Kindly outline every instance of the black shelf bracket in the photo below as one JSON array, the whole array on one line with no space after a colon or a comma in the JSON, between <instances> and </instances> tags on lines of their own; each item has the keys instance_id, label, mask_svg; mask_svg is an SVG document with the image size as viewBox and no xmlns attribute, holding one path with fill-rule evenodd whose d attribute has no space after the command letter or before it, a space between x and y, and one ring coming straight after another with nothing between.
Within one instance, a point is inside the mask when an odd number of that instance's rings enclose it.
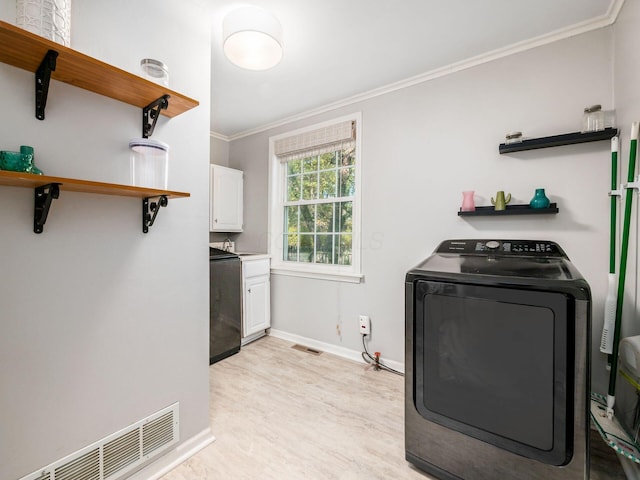
<instances>
[{"instance_id":1,"label":"black shelf bracket","mask_svg":"<svg viewBox=\"0 0 640 480\"><path fill-rule=\"evenodd\" d=\"M166 195L162 195L158 197L158 202L150 202L149 200L155 197L149 197L143 198L142 203L142 230L144 234L148 233L149 227L153 226L157 215L161 207L166 207L168 204L168 199Z\"/></svg>"},{"instance_id":2,"label":"black shelf bracket","mask_svg":"<svg viewBox=\"0 0 640 480\"><path fill-rule=\"evenodd\" d=\"M49 49L35 73L35 117L40 120L45 120L45 109L47 100L50 81L52 71L55 71L58 52Z\"/></svg>"},{"instance_id":3,"label":"black shelf bracket","mask_svg":"<svg viewBox=\"0 0 640 480\"><path fill-rule=\"evenodd\" d=\"M143 138L149 138L153 133L161 110L168 108L170 95L164 95L145 107L143 107L142 130L142 134Z\"/></svg>"},{"instance_id":4,"label":"black shelf bracket","mask_svg":"<svg viewBox=\"0 0 640 480\"><path fill-rule=\"evenodd\" d=\"M50 184L41 186L35 188L34 219L34 233L39 234L43 232L43 228L48 216L49 210L53 200L59 198L59 183L52 183Z\"/></svg>"}]
</instances>

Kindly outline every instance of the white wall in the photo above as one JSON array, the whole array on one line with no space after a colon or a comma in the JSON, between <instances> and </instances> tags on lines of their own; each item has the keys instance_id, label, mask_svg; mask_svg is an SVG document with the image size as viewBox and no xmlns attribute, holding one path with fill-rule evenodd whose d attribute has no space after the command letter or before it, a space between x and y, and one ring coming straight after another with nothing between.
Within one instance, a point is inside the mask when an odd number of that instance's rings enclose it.
<instances>
[{"instance_id":1,"label":"white wall","mask_svg":"<svg viewBox=\"0 0 640 480\"><path fill-rule=\"evenodd\" d=\"M211 136L210 141L210 163L223 166L228 166L229 160L229 142L225 140Z\"/></svg>"},{"instance_id":2,"label":"white wall","mask_svg":"<svg viewBox=\"0 0 640 480\"><path fill-rule=\"evenodd\" d=\"M583 107L596 103L612 108L612 28L604 28L482 65L232 142L229 165L246 171L247 184L245 188L246 230L237 240L241 249L267 251L267 188L268 136L362 110L363 271L365 283L356 285L282 276L272 276L272 328L359 351L361 347L357 326L358 314L369 314L372 320L371 351L380 351L385 358L402 362L404 350L404 273L427 256L446 238L509 238L557 240L589 282L594 296L593 332L600 332L608 264L609 144L604 142L500 155L497 148L508 131L522 130L527 138L579 131ZM512 203L528 203L536 188L542 187L561 210L558 215L463 219L457 216L463 190L475 189L477 204L486 205L498 189L513 193ZM597 387L603 386L604 374L595 377Z\"/></svg>"},{"instance_id":3,"label":"white wall","mask_svg":"<svg viewBox=\"0 0 640 480\"><path fill-rule=\"evenodd\" d=\"M243 233L235 237L237 251L254 252L267 252L267 223L268 189L268 133L263 132L240 140L231 142L229 149L229 167L244 171L244 197L243 206L244 228Z\"/></svg>"},{"instance_id":4,"label":"white wall","mask_svg":"<svg viewBox=\"0 0 640 480\"><path fill-rule=\"evenodd\" d=\"M167 142L171 147L169 188L192 193L189 199L170 200L147 235L141 233L141 200L128 198L63 192L53 205L42 235L33 234L33 190L0 186L0 273L0 479L13 480L45 466L176 401L180 402L180 436L184 441L208 429L208 273L207 238L208 212L210 29L205 8L196 0L176 3L170 0L109 1L85 0L73 2L71 47L137 74L141 57L161 58L170 68L172 88L200 101L200 106L171 120L161 117L153 137ZM37 165L49 175L112 182L127 180L129 139L141 136L141 109L52 80L45 121L34 119L34 74L0 63L0 102L2 106L0 149L15 150L21 145L34 145ZM15 0L0 1L0 19L15 23Z\"/></svg>"}]
</instances>

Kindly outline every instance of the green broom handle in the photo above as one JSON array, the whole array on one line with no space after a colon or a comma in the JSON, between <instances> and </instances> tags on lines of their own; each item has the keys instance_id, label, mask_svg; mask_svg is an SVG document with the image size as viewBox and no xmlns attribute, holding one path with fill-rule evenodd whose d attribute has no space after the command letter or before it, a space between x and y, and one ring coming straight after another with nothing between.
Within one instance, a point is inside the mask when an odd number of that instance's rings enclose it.
<instances>
[{"instance_id":1,"label":"green broom handle","mask_svg":"<svg viewBox=\"0 0 640 480\"><path fill-rule=\"evenodd\" d=\"M635 193L632 188L627 187L625 194L625 206L622 241L621 246L619 278L617 294L617 304L615 320L614 337L613 343L611 368L609 382L608 395L614 397L615 395L617 364L618 360L621 323L623 306L625 286L626 266L627 260L632 201ZM628 173L627 179L629 183L634 182L637 145L638 137L638 122L632 123Z\"/></svg>"},{"instance_id":2,"label":"green broom handle","mask_svg":"<svg viewBox=\"0 0 640 480\"><path fill-rule=\"evenodd\" d=\"M611 194L610 203L610 256L609 273L614 275L615 271L616 234L617 221L617 199L615 194ZM618 137L613 137L612 140L611 163L611 191L614 192L617 188L617 176L618 144L619 140Z\"/></svg>"}]
</instances>

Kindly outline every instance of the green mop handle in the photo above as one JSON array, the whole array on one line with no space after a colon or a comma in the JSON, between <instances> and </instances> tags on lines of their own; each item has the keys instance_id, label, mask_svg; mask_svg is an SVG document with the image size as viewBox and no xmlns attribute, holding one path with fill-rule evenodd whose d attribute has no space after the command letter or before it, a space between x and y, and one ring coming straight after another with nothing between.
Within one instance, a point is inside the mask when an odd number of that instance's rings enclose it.
<instances>
[{"instance_id":1,"label":"green mop handle","mask_svg":"<svg viewBox=\"0 0 640 480\"><path fill-rule=\"evenodd\" d=\"M610 254L609 273L614 275L615 271L616 234L617 221L617 200L615 192L617 188L617 174L618 146L619 140L617 136L612 138L611 161L611 190L612 192L610 200Z\"/></svg>"},{"instance_id":2,"label":"green mop handle","mask_svg":"<svg viewBox=\"0 0 640 480\"><path fill-rule=\"evenodd\" d=\"M634 193L633 188L627 187L625 194L625 207L620 259L620 264L618 288L617 293L617 304L615 320L614 339L613 343L611 369L610 373L608 393L609 397L615 397L616 375L619 350L620 332L624 298L626 270L632 202ZM629 159L628 174L627 178L629 183L634 181L638 134L639 126L639 122L633 122L631 130L631 137Z\"/></svg>"}]
</instances>

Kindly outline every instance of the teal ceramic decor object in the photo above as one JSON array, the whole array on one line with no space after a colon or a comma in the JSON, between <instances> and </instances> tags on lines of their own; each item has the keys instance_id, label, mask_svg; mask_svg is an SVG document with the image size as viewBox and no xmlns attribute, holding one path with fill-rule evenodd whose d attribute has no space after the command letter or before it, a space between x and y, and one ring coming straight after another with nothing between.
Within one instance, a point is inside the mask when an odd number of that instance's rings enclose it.
<instances>
[{"instance_id":1,"label":"teal ceramic decor object","mask_svg":"<svg viewBox=\"0 0 640 480\"><path fill-rule=\"evenodd\" d=\"M28 172L29 173L40 175L43 175L43 172L39 168L35 166L35 158L34 147L24 145L20 147L20 153L26 157L30 156L31 168Z\"/></svg>"},{"instance_id":2,"label":"teal ceramic decor object","mask_svg":"<svg viewBox=\"0 0 640 480\"><path fill-rule=\"evenodd\" d=\"M535 190L534 196L531 200L529 204L531 208L538 209L547 208L550 206L550 202L549 198L545 194L545 188L539 188Z\"/></svg>"},{"instance_id":3,"label":"teal ceramic decor object","mask_svg":"<svg viewBox=\"0 0 640 480\"><path fill-rule=\"evenodd\" d=\"M25 172L32 166L28 159L23 158L23 156L20 152L6 151L0 151L0 169L5 170L21 172Z\"/></svg>"},{"instance_id":4,"label":"teal ceramic decor object","mask_svg":"<svg viewBox=\"0 0 640 480\"><path fill-rule=\"evenodd\" d=\"M41 175L44 173L33 164L34 158L34 151L33 147L27 146L20 146L20 152L6 151L0 151L0 170L30 173Z\"/></svg>"}]
</instances>

